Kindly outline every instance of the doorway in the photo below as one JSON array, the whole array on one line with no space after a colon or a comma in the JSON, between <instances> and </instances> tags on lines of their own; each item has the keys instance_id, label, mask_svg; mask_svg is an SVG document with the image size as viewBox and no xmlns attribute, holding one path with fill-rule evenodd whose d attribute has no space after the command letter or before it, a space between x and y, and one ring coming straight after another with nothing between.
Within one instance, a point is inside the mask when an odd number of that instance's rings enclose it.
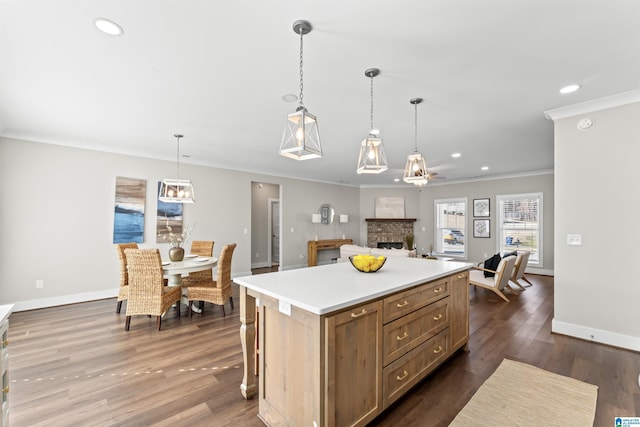
<instances>
[{"instance_id":1,"label":"doorway","mask_svg":"<svg viewBox=\"0 0 640 427\"><path fill-rule=\"evenodd\" d=\"M281 261L281 249L280 245L281 239L281 220L280 185L261 182L251 182L251 265L252 271L259 270L261 272L278 271Z\"/></svg>"}]
</instances>

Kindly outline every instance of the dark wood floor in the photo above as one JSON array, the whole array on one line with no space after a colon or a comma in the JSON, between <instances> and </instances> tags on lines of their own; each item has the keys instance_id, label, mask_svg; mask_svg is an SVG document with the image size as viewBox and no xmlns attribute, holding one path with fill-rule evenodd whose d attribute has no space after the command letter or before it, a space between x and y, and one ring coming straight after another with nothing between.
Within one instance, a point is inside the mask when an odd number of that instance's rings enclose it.
<instances>
[{"instance_id":1,"label":"dark wood floor","mask_svg":"<svg viewBox=\"0 0 640 427\"><path fill-rule=\"evenodd\" d=\"M98 301L12 314L10 318L10 410L12 426L135 426L158 425L187 426L262 426L257 417L257 399L244 401L238 388L242 378L242 366L238 310L227 310L227 316L222 319L219 307L206 306L205 314L177 319L174 311L168 312L163 321L163 331L157 332L154 327L155 320L143 316L133 318L130 332L124 332L124 314L115 314L115 300ZM640 370L640 357L638 353L587 342L550 333L553 305L553 278L529 275L535 285L506 304L485 289L471 290L471 333L469 353L459 352L379 417L372 426L446 426L505 357L527 363L600 386L595 426L611 426L615 416L640 416L640 390L637 383Z\"/></svg>"}]
</instances>

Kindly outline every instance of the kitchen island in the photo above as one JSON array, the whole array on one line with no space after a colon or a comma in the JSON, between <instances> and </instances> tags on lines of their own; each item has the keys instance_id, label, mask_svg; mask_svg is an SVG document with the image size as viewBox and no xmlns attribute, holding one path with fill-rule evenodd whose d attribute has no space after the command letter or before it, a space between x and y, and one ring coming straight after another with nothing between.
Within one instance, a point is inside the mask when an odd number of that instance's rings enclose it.
<instances>
[{"instance_id":1,"label":"kitchen island","mask_svg":"<svg viewBox=\"0 0 640 427\"><path fill-rule=\"evenodd\" d=\"M240 390L245 398L252 398L256 392L254 370L255 308L257 299L259 310L259 412L258 417L269 426L360 426L368 423L461 347L466 349L468 338L468 270L472 264L466 263L390 256L381 270L375 273L360 273L347 262L252 276L233 278L240 285L241 335L244 357L244 375Z\"/></svg>"}]
</instances>

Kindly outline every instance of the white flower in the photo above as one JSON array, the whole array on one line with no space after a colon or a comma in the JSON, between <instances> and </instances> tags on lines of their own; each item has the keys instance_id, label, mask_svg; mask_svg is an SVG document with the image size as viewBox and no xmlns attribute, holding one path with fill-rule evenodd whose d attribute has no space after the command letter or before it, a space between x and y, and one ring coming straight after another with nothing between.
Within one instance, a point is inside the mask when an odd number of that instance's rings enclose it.
<instances>
[{"instance_id":1,"label":"white flower","mask_svg":"<svg viewBox=\"0 0 640 427\"><path fill-rule=\"evenodd\" d=\"M165 237L173 248L177 247L181 247L185 243L187 239L191 234L195 225L193 226L188 226L184 225L182 233L178 235L173 233L172 228L169 223L168 219L165 215L166 227L168 234L168 238L166 235Z\"/></svg>"}]
</instances>

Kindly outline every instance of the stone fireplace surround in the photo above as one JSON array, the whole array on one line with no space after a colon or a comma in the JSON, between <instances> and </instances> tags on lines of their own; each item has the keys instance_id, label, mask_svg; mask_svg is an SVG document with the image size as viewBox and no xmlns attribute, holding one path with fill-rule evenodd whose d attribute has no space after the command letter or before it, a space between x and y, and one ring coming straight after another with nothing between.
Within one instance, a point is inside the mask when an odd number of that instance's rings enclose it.
<instances>
[{"instance_id":1,"label":"stone fireplace surround","mask_svg":"<svg viewBox=\"0 0 640 427\"><path fill-rule=\"evenodd\" d=\"M401 242L403 248L408 249L406 244L405 237L409 234L414 234L414 226L415 218L367 218L367 246L371 248L378 248L379 246L387 246L387 244L392 244L396 245Z\"/></svg>"}]
</instances>

